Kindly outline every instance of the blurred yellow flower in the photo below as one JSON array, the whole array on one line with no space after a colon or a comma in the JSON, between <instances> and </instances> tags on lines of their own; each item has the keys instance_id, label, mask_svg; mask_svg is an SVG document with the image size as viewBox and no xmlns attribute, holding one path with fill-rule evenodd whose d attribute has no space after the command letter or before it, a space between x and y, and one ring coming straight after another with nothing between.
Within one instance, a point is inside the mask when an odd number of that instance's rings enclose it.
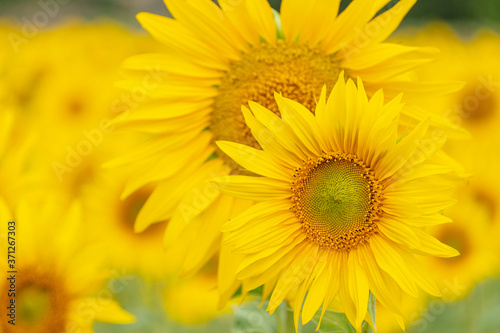
<instances>
[{"instance_id":1,"label":"blurred yellow flower","mask_svg":"<svg viewBox=\"0 0 500 333\"><path fill-rule=\"evenodd\" d=\"M129 180L122 196L127 196L145 184L160 182L137 217L136 230L140 232L153 223L169 219L165 239L165 243L186 242L180 235L186 228L197 234L186 257L183 274L194 274L218 250L222 235L218 231L223 222L252 203L228 198L206 184L205 180L210 177L245 172L213 144L217 140L227 140L258 147L243 119L239 106L255 101L279 113L272 94L276 91L313 109L323 85L330 91L342 70L350 78L363 77L368 95L383 87L388 100L404 90L404 102L417 102L456 90L457 84L415 81L411 70L428 61L431 50L384 43L416 1L402 0L390 9L373 18L389 1L354 0L343 12L339 13L339 1L283 1L280 17L274 15L266 0L219 1L220 7L208 0L192 2L173 0L165 2L175 19L144 13L138 14L138 20L156 39L168 47L168 52L131 57L123 64L131 73L132 78L120 84L134 93L147 95L153 100L121 116L116 122L123 128L139 130L153 134L154 138L109 166L132 163L141 171ZM219 288L223 299L230 297L238 287L238 283L230 278L234 272L233 264L237 259L225 249L221 249ZM426 110L414 106L403 111L401 123L403 129L430 116ZM431 124L445 127L451 135L462 135L460 130L451 126L438 117L432 117Z\"/></svg>"},{"instance_id":2,"label":"blurred yellow flower","mask_svg":"<svg viewBox=\"0 0 500 333\"><path fill-rule=\"evenodd\" d=\"M458 80L466 83L464 88L459 92L434 98L433 102L426 105L428 109L456 124L464 127L471 132L473 140L468 142L449 142L447 150L455 157L459 158L466 168L473 172L490 173L494 169L488 170L492 165L491 161L492 157L488 152L500 142L500 135L498 131L500 120L500 69L495 55L500 51L500 37L497 33L487 30L480 30L467 40L445 24L434 24L423 29L405 31L397 38L406 43L416 45L427 45L439 47L441 52L433 62L419 67L416 71L419 76L431 79Z\"/></svg>"},{"instance_id":3,"label":"blurred yellow flower","mask_svg":"<svg viewBox=\"0 0 500 333\"><path fill-rule=\"evenodd\" d=\"M93 23L85 23L74 20L49 30L42 30L21 47L15 55L5 59L5 63L0 64L1 84L6 87L0 94L2 105L18 115L13 125L21 139L30 136L36 137L36 147L37 169L46 173L45 180L52 182L53 188L62 186L68 190L68 196L78 195L82 184L91 179L104 161L109 158L110 152L101 146L110 140L112 129L109 121L118 114L136 105L137 100L126 100L127 95L113 85L119 78L120 63L126 58L137 53L160 51L161 47L150 37L134 35L116 23L105 20ZM5 49L13 53L11 44Z\"/></svg>"},{"instance_id":4,"label":"blurred yellow flower","mask_svg":"<svg viewBox=\"0 0 500 333\"><path fill-rule=\"evenodd\" d=\"M223 230L229 233L226 244L243 257L237 270L238 279L243 280L243 290L250 290L262 285L273 290L268 307L272 314L289 293L295 293L293 307L296 326L301 312L303 324L309 322L321 306L323 312L337 298L349 320L358 331L367 314L369 291L383 305L394 312L400 324L404 328L401 298L402 293L418 297L418 286L428 293L440 297L440 292L423 268L418 256L454 257L459 253L426 233L423 228L450 221L439 212L455 202L451 198L454 181L447 174L453 170L441 161L438 152L444 143L424 138L429 126L429 120L420 123L412 130L402 136L398 135L399 115L403 107L400 96L384 105L384 94L381 89L369 100L360 79L355 83L341 74L328 99L324 88L313 115L305 106L279 95L275 96L282 117L255 103L250 103L251 111L243 109L246 122L262 150L223 140L217 143L221 150L255 176L234 175L215 178L224 193L261 202L225 224Z\"/></svg>"},{"instance_id":5,"label":"blurred yellow flower","mask_svg":"<svg viewBox=\"0 0 500 333\"><path fill-rule=\"evenodd\" d=\"M129 323L134 321L134 317L123 310L112 298L112 294L105 282L107 275L103 269L103 253L102 248L88 245L84 242L81 206L77 201L68 206L65 200L60 200L48 194L44 199L20 200L14 214L10 212L4 202L0 200L0 215L2 230L1 248L5 258L13 237L15 241L15 261L12 267L6 267L7 261L3 259L0 264L2 271L17 271L7 278L0 281L0 299L3 304L11 304L9 291L15 284L15 325L10 325L4 317L0 324L0 332L93 332L94 320L115 323ZM15 221L16 228L8 229L9 221ZM7 230L15 230L13 234L7 234Z\"/></svg>"},{"instance_id":6,"label":"blurred yellow flower","mask_svg":"<svg viewBox=\"0 0 500 333\"><path fill-rule=\"evenodd\" d=\"M212 260L207 265L197 276L189 279L182 279L173 277L168 280L163 293L163 302L166 313L169 317L178 322L190 325L196 325L205 323L217 316L229 312L229 308L219 309L219 300L218 293L216 289L217 283L217 265L216 261Z\"/></svg>"},{"instance_id":7,"label":"blurred yellow flower","mask_svg":"<svg viewBox=\"0 0 500 333\"><path fill-rule=\"evenodd\" d=\"M441 290L455 284L459 289L452 291L455 300L466 296L468 291L478 282L498 271L496 266L498 253L495 249L497 236L492 235L492 216L488 206L484 205L479 195L478 189L471 186L463 186L458 197L458 204L447 210L445 215L453 219L455 223L430 227L428 231L447 244L457 249L461 255L455 258L445 260L438 258L428 258L426 261Z\"/></svg>"},{"instance_id":8,"label":"blurred yellow flower","mask_svg":"<svg viewBox=\"0 0 500 333\"><path fill-rule=\"evenodd\" d=\"M87 183L81 197L85 210L85 220L91 238L105 245L112 267L124 269L129 274L138 274L147 280L158 280L167 278L177 272L180 266L180 259L177 253L178 249L173 248L166 252L163 246L163 237L166 223L159 223L151 226L142 233L134 233L134 222L139 211L151 192L151 188L142 188L123 200L119 198L126 181L130 176L130 170L112 171L104 170L97 173L94 180Z\"/></svg>"},{"instance_id":9,"label":"blurred yellow flower","mask_svg":"<svg viewBox=\"0 0 500 333\"><path fill-rule=\"evenodd\" d=\"M500 67L497 62L495 55L500 49L500 36L495 32L485 29L477 31L472 37L468 38L461 36L450 27L443 23L437 23L415 31L411 29L402 32L397 38L408 44L419 46L434 46L440 49L440 54L436 55L434 61L416 68L417 76L431 79L458 80L467 83L461 91L437 98L427 106L432 108L435 113L458 125L463 126L469 130L476 139L484 139L491 134L496 134L500 119L500 93L498 89L500 78Z\"/></svg>"},{"instance_id":10,"label":"blurred yellow flower","mask_svg":"<svg viewBox=\"0 0 500 333\"><path fill-rule=\"evenodd\" d=\"M18 118L19 114L7 106L0 111L0 196L6 203L10 209L13 209L20 198L28 196L40 191L45 188L48 183L44 173L39 170L34 163L36 152L36 147L34 143L37 137L31 132L24 133L14 126Z\"/></svg>"},{"instance_id":11,"label":"blurred yellow flower","mask_svg":"<svg viewBox=\"0 0 500 333\"><path fill-rule=\"evenodd\" d=\"M459 142L451 141L444 147L448 152L464 165L473 174L468 183L459 193L459 205L451 209L449 215L457 218L457 224L439 227L435 232L449 235L450 241L454 241L466 248L464 255L458 258L439 265L440 261L435 261L435 271L440 278L446 278L445 271L449 271L449 276L454 275L460 277L463 287L461 295L465 294L473 282L490 273L492 268L499 267L498 258L495 265L491 263L492 253L497 253L500 249L496 241L484 241L500 237L500 192L500 177L497 170L498 156L494 153L500 144L500 133L498 129L500 125L500 68L497 55L500 51L500 34L486 29L481 29L468 38L461 36L444 22L426 27L404 31L398 38L409 44L418 45L429 45L439 47L442 52L434 62L422 66L417 69L418 76L451 80L458 80L466 82L465 88L460 92L434 99L427 107L436 113L445 116L451 121L468 129L472 135L472 140Z\"/></svg>"}]
</instances>

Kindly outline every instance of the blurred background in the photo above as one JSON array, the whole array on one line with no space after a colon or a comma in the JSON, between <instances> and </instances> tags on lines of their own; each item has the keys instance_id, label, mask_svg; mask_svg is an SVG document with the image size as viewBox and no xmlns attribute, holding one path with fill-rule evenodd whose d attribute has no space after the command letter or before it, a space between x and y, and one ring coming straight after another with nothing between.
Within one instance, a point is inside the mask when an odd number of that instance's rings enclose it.
<instances>
[{"instance_id":1,"label":"blurred background","mask_svg":"<svg viewBox=\"0 0 500 333\"><path fill-rule=\"evenodd\" d=\"M70 171L54 168L53 161L67 161L68 154L95 128L103 129L100 121L113 117L117 112L113 107L123 102L121 91L112 86L120 77L120 63L131 54L161 52L161 46L147 36L135 19L136 14L143 11L168 16L168 11L161 0L58 0L57 8L47 5L51 1L0 0L0 89L1 108L12 110L21 115L12 125L14 134L10 143L23 145L20 133L28 128L40 147L29 157L47 168L39 172L51 177L46 188L63 186L66 197L82 197L84 211L101 219L85 218L86 223L102 232L89 234L91 240L106 238L113 278L125 287L114 295L123 308L136 316L136 323L129 325L95 323L95 332L252 332L269 333L277 331L276 323L261 309L255 308L259 301L251 295L243 306L232 304L218 311L213 288L215 284L215 263L195 279L182 280L172 275L174 263L165 264L161 251L161 237L134 235L132 227L135 216L148 195L138 196L122 205L116 199L128 176L126 172L109 178L99 166L112 156L118 156L144 138L140 137L116 137L95 145L90 155ZM499 115L500 93L493 89L493 97L479 107L482 119L462 116L463 125L472 132L473 141L447 146L448 152L455 152L458 160L478 175L458 190L459 204L448 213L458 221L452 228L433 231L445 242L459 249L463 256L450 263L428 262L429 266L436 274L447 297L439 300L430 298L409 304L411 314L409 333L434 332L500 333L500 287L498 259L500 179L493 164L498 160L498 137L490 134L500 129L499 116L484 117L485 113ZM497 88L500 77L498 58L500 47L500 0L419 0L404 20L392 40L420 46L428 45L441 48L443 52L436 62L417 73L422 76L437 76L442 79L466 81L472 89L485 79ZM446 109L456 105L463 106L468 96L466 87L466 93L444 98L435 106ZM401 332L398 327L386 320L384 313L379 313L379 332ZM0 158L1 177L15 179L17 173ZM272 7L279 11L280 0L269 0ZM13 41L7 33L13 31L21 38ZM303 332L313 331L313 325L308 325ZM351 1L342 1L344 9ZM288 311L284 305L281 311Z\"/></svg>"},{"instance_id":2,"label":"blurred background","mask_svg":"<svg viewBox=\"0 0 500 333\"><path fill-rule=\"evenodd\" d=\"M437 20L443 20L453 25L472 27L485 26L496 27L500 25L499 19L500 13L500 0L478 0L474 1L460 0L442 0L438 1L428 0L419 0L406 17L402 26L416 24L420 25ZM104 16L113 18L131 27L139 29L139 25L135 19L135 15L142 11L154 13L161 15L168 15L168 11L162 1L152 0L133 1L129 0L89 0L85 1L73 0L60 1L65 3L61 8L60 14L50 20L50 25L66 20L68 16L75 16L90 20ZM40 9L38 1L20 0L0 0L1 16L21 19L25 17L29 18ZM274 9L279 10L281 0L269 0L270 4ZM351 0L342 0L340 8L345 8ZM398 1L394 0L387 6L391 6Z\"/></svg>"}]
</instances>

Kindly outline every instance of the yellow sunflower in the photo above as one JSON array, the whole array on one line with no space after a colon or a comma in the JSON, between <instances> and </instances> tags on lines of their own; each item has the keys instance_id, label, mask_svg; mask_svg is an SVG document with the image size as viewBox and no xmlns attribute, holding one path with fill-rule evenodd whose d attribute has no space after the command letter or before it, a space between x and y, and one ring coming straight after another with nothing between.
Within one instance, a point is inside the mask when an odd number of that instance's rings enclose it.
<instances>
[{"instance_id":1,"label":"yellow sunflower","mask_svg":"<svg viewBox=\"0 0 500 333\"><path fill-rule=\"evenodd\" d=\"M314 114L301 104L276 94L275 99L282 117L255 103L250 103L252 113L243 107L244 117L253 135L263 150L227 141L217 142L219 148L254 175L233 175L216 178L217 184L224 193L260 202L225 224L223 230L229 233L225 241L232 251L243 256L237 271L237 278L243 281L244 291L263 285L265 290L273 289L268 308L271 314L289 293L293 293L296 326L301 312L303 323L307 323L322 305L323 312L337 298L353 326L359 330L367 312L370 291L383 306L392 310L402 324L401 293L418 296L418 286L428 293L439 296L440 292L434 283L422 269L419 256L453 257L459 252L425 233L422 228L450 221L439 212L452 204L453 178L448 174L452 169L441 161L438 151L444 142L423 139L429 126L429 120L420 123L412 130L402 136L398 136L399 115L403 106L398 97L384 105L384 93L380 90L369 100L360 79L355 83L349 78L346 84L342 72L328 99L324 88Z\"/></svg>"},{"instance_id":2,"label":"yellow sunflower","mask_svg":"<svg viewBox=\"0 0 500 333\"><path fill-rule=\"evenodd\" d=\"M16 127L15 125L19 118L19 114L7 106L4 107L0 114L0 196L6 203L10 209L13 209L20 198L32 195L36 192L39 193L47 188L48 182L43 172L37 168L36 161L37 150L35 144L37 137L34 133L23 133L21 129Z\"/></svg>"},{"instance_id":3,"label":"yellow sunflower","mask_svg":"<svg viewBox=\"0 0 500 333\"><path fill-rule=\"evenodd\" d=\"M462 188L458 197L458 204L448 210L445 215L453 218L455 223L431 227L427 231L439 238L445 243L459 250L460 256L447 260L439 258L427 258L426 262L441 290L454 285L458 287L454 290L449 293L456 299L464 297L467 293L476 283L498 271L497 265L498 261L497 248L495 239L499 236L492 234L493 228L492 211L482 197L483 193L478 185L472 184Z\"/></svg>"},{"instance_id":4,"label":"yellow sunflower","mask_svg":"<svg viewBox=\"0 0 500 333\"><path fill-rule=\"evenodd\" d=\"M142 233L134 233L134 224L136 216L151 192L151 188L146 187L138 190L124 200L120 200L120 194L126 181L130 176L130 171L116 172L118 171L100 170L94 180L88 182L84 187L81 197L86 213L84 217L89 230L90 237L100 243L105 244L110 258L110 262L114 268L124 269L129 274L138 274L147 279L161 280L173 274L175 269L179 267L179 257L176 253L179 249L172 248L165 252L163 246L163 236L166 225L166 221L151 226Z\"/></svg>"},{"instance_id":5,"label":"yellow sunflower","mask_svg":"<svg viewBox=\"0 0 500 333\"><path fill-rule=\"evenodd\" d=\"M163 303L167 316L178 322L189 325L197 325L206 323L217 316L224 314L228 314L231 310L227 305L223 310L218 307L219 299L217 289L217 259L215 256L194 278L186 279L175 277L169 278L163 292Z\"/></svg>"},{"instance_id":6,"label":"yellow sunflower","mask_svg":"<svg viewBox=\"0 0 500 333\"><path fill-rule=\"evenodd\" d=\"M491 139L490 133L495 135L500 121L500 93L498 89L500 70L495 54L500 51L500 35L496 32L486 29L477 30L470 38L464 37L444 23L436 23L415 31L403 30L395 40L417 46L432 46L439 47L441 53L436 55L434 61L423 65L416 69L416 74L420 77L425 77L431 79L458 80L466 83L464 88L458 92L437 98L429 106L437 113L455 124L463 126L469 130L476 139L485 140Z\"/></svg>"},{"instance_id":7,"label":"yellow sunflower","mask_svg":"<svg viewBox=\"0 0 500 333\"><path fill-rule=\"evenodd\" d=\"M148 96L151 100L123 115L116 122L124 129L132 129L151 133L154 137L128 155L108 165L135 163L141 171L130 179L123 193L123 198L148 183L160 182L137 217L136 230L141 231L152 223L170 219L165 238L166 243L175 242L181 230L187 227L200 231L187 259L184 274L195 273L217 250L222 236L217 230L226 219L252 203L239 199L229 199L206 184L207 175L232 174L243 172L213 143L218 140L228 140L258 147L240 112L241 105L253 100L278 113L272 94L276 91L313 109L322 87L330 91L342 70L350 77L362 77L369 96L382 87L388 100L404 90L404 101L414 103L456 90L459 84L415 81L411 70L429 60L431 50L383 42L396 28L416 1L403 0L380 15L376 15L389 1L354 0L344 11L339 12L340 1L308 1L288 0L282 1L281 14L275 18L268 2L264 0L220 1L219 6L208 0L187 1L173 0L165 2L175 19L140 12L138 19L146 30L169 49L162 54L146 54L130 58L123 64L132 77L120 84L135 94ZM219 274L222 294L228 297L238 286L230 278L232 255L222 248L220 263L224 272ZM401 113L403 129L427 118L430 114L413 103ZM442 117L432 116L431 124L447 127L449 135L462 135L461 131L443 121Z\"/></svg>"},{"instance_id":8,"label":"yellow sunflower","mask_svg":"<svg viewBox=\"0 0 500 333\"><path fill-rule=\"evenodd\" d=\"M500 35L496 32L486 29L479 30L467 39L444 23L437 23L415 31L403 31L398 38L406 43L417 45L439 46L442 52L435 61L418 68L417 75L424 77L465 81L466 85L462 91L435 99L433 103L428 105L428 109L444 116L455 123L462 125L470 131L473 139L466 142L449 142L444 148L474 174L469 182L469 186L460 192L460 199L465 203L449 212L457 216L457 228L440 227L436 232L451 233L450 238L462 244L468 244L466 253L483 253L483 255L465 255L447 263L451 273L459 276L468 289L472 280L484 275L485 269L462 269L468 266L480 265L488 256L485 251L489 244L497 244L496 240L491 242L481 241L480 237L498 237L500 233L499 195L500 179L496 167L499 161L497 154L492 154L500 144L500 137L498 129L500 125L500 93L499 89L500 69L496 55L500 50ZM475 220L478 228L468 229L473 225L470 220ZM442 277L446 269L435 269ZM466 263L475 258L478 262Z\"/></svg>"},{"instance_id":9,"label":"yellow sunflower","mask_svg":"<svg viewBox=\"0 0 500 333\"><path fill-rule=\"evenodd\" d=\"M113 300L111 290L105 284L107 275L103 268L103 249L85 244L82 235L83 226L81 205L76 201L67 207L66 200L60 200L48 195L42 200L20 200L14 215L0 198L0 216L2 223L2 237L0 243L5 259L9 252L14 257L13 261L1 260L0 265L3 272L9 271L9 279L0 279L0 300L4 306L14 304L15 310L8 309L8 314L15 314L8 320L14 320L15 325L8 322L5 316L0 323L0 333L49 332L93 332L93 324L95 320L113 323L129 323L134 321L134 317L120 308L118 304Z\"/></svg>"},{"instance_id":10,"label":"yellow sunflower","mask_svg":"<svg viewBox=\"0 0 500 333\"><path fill-rule=\"evenodd\" d=\"M69 197L79 193L81 185L93 177L109 153L103 151L103 144L110 140L110 133L113 129L110 125L110 120L125 109L132 107L138 102L112 85L119 77L120 62L132 55L147 52L160 52L162 48L150 36L135 36L115 22L103 21L91 23L83 23L76 20L59 25L54 29L41 30L27 42L19 45L17 54L10 44L0 56L0 89L0 103L17 115L12 125L20 139L24 140L29 136L36 136L36 145L37 169L46 173L45 178L53 183L54 188L62 186L68 189ZM5 37L0 27L0 36L5 38L1 42L8 41L9 36L23 37L22 33L12 28L6 27ZM102 52L103 48L110 50L103 58Z\"/></svg>"}]
</instances>

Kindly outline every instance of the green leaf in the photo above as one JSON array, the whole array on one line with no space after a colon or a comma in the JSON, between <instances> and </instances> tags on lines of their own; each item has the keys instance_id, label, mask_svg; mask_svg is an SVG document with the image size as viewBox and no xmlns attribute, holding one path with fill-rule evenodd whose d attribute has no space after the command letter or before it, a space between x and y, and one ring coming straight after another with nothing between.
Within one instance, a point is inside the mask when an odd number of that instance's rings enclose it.
<instances>
[{"instance_id":1,"label":"green leaf","mask_svg":"<svg viewBox=\"0 0 500 333\"><path fill-rule=\"evenodd\" d=\"M277 11L273 9L272 10L275 22L277 29L277 39L283 39L284 41L285 37L284 34L282 30L280 13Z\"/></svg>"},{"instance_id":2,"label":"green leaf","mask_svg":"<svg viewBox=\"0 0 500 333\"><path fill-rule=\"evenodd\" d=\"M276 318L265 311L266 305L259 309L258 307L259 303L257 302L249 302L235 308L235 318L231 333L276 333L277 329Z\"/></svg>"},{"instance_id":3,"label":"green leaf","mask_svg":"<svg viewBox=\"0 0 500 333\"><path fill-rule=\"evenodd\" d=\"M352 326L344 313L338 313L327 309L321 321L321 325L318 332L323 333L356 333L356 329ZM316 324L320 321L321 311L318 311L312 319Z\"/></svg>"},{"instance_id":4,"label":"green leaf","mask_svg":"<svg viewBox=\"0 0 500 333\"><path fill-rule=\"evenodd\" d=\"M409 325L407 333L439 333L443 332L464 333L474 332L475 333L495 333L499 332L500 322L500 278L496 277L487 279L477 284L470 292L467 297L460 299L461 294L465 287L458 282L452 280L448 281L447 286L443 293L447 297L443 299L437 298L431 299L428 303L427 309L417 314L418 318Z\"/></svg>"},{"instance_id":5,"label":"green leaf","mask_svg":"<svg viewBox=\"0 0 500 333\"><path fill-rule=\"evenodd\" d=\"M370 292L369 296L368 309L368 313L375 329L376 329L376 302L375 298L371 292ZM369 324L365 322L363 324L362 331L367 333L372 332L372 330Z\"/></svg>"},{"instance_id":6,"label":"green leaf","mask_svg":"<svg viewBox=\"0 0 500 333\"><path fill-rule=\"evenodd\" d=\"M401 136L397 139L396 144L400 143L400 142L406 134L408 130L408 127L407 127Z\"/></svg>"}]
</instances>

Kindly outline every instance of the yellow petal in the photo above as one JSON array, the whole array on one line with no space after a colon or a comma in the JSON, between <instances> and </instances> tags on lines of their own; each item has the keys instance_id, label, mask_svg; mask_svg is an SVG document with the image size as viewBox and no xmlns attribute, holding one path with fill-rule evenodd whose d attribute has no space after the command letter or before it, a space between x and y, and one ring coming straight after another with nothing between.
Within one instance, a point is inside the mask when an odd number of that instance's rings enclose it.
<instances>
[{"instance_id":1,"label":"yellow petal","mask_svg":"<svg viewBox=\"0 0 500 333\"><path fill-rule=\"evenodd\" d=\"M432 295L437 297L441 297L441 293L435 283L430 276L429 272L426 272L423 266L417 258L412 253L402 252L402 256L404 260L408 265L412 271L415 282L426 292Z\"/></svg>"},{"instance_id":2,"label":"yellow petal","mask_svg":"<svg viewBox=\"0 0 500 333\"><path fill-rule=\"evenodd\" d=\"M242 57L240 50L246 43L237 30L232 30L233 26L227 24L228 22L222 18L224 17L222 10L214 2L203 0L164 0L167 7L176 20L180 22L185 27L192 31L195 36L211 47L221 57L233 60L238 60Z\"/></svg>"},{"instance_id":3,"label":"yellow petal","mask_svg":"<svg viewBox=\"0 0 500 333\"><path fill-rule=\"evenodd\" d=\"M379 15L371 21L364 27L364 31L378 31L374 36L370 36L371 42L374 44L379 43L383 41L391 35L394 30L398 27L402 20L408 12L413 6L417 0L401 0L390 9Z\"/></svg>"},{"instance_id":4,"label":"yellow petal","mask_svg":"<svg viewBox=\"0 0 500 333\"><path fill-rule=\"evenodd\" d=\"M223 59L211 48L199 40L197 36L184 27L176 20L158 15L147 13L139 13L136 18L141 24L156 40L186 55L191 60L202 66L222 70L228 69L229 65L228 59Z\"/></svg>"},{"instance_id":5,"label":"yellow petal","mask_svg":"<svg viewBox=\"0 0 500 333\"><path fill-rule=\"evenodd\" d=\"M254 24L251 17L248 12L246 4L247 0L236 1L228 0L219 0L218 2L222 9L223 9L224 15L231 23L240 33L247 42L255 47L260 44L260 39L259 32L255 29Z\"/></svg>"},{"instance_id":6,"label":"yellow petal","mask_svg":"<svg viewBox=\"0 0 500 333\"><path fill-rule=\"evenodd\" d=\"M99 302L99 299L95 299L91 302L97 302L97 304L101 305L96 313L96 320L98 321L117 324L122 324L131 323L135 322L135 317L127 311L123 310L117 302L112 300L108 300L104 302Z\"/></svg>"},{"instance_id":7,"label":"yellow petal","mask_svg":"<svg viewBox=\"0 0 500 333\"><path fill-rule=\"evenodd\" d=\"M355 327L360 328L365 317L367 312L369 295L369 286L368 279L361 265L359 260L357 251L351 251L349 255L347 262L347 267L349 271L349 292L355 306L356 312L356 316Z\"/></svg>"},{"instance_id":8,"label":"yellow petal","mask_svg":"<svg viewBox=\"0 0 500 333\"><path fill-rule=\"evenodd\" d=\"M262 149L269 152L270 155L278 159L284 167L289 167L291 172L298 166L302 164L302 162L296 155L289 152L279 141L272 131L271 131L255 118L246 107L242 107L242 111L247 125L251 130L252 134L258 142Z\"/></svg>"},{"instance_id":9,"label":"yellow petal","mask_svg":"<svg viewBox=\"0 0 500 333\"><path fill-rule=\"evenodd\" d=\"M419 238L422 245L417 249L412 250L412 252L424 255L428 255L446 258L452 257L456 256L460 254L457 250L441 242L427 233L418 229L414 229L415 232Z\"/></svg>"},{"instance_id":10,"label":"yellow petal","mask_svg":"<svg viewBox=\"0 0 500 333\"><path fill-rule=\"evenodd\" d=\"M428 118L427 121L423 122L418 125L393 148L384 158L377 169L380 181L393 175L397 172L406 172L407 169L400 170L400 169L416 151L422 137L426 134L430 121Z\"/></svg>"},{"instance_id":11,"label":"yellow petal","mask_svg":"<svg viewBox=\"0 0 500 333\"><path fill-rule=\"evenodd\" d=\"M200 229L197 235L194 239L195 246L190 247L180 274L184 277L189 277L198 272L215 253L220 248L220 244L222 237L220 230L221 226L229 219L233 203L235 199L221 194L213 203L209 208L202 213Z\"/></svg>"},{"instance_id":12,"label":"yellow petal","mask_svg":"<svg viewBox=\"0 0 500 333\"><path fill-rule=\"evenodd\" d=\"M203 164L191 164L173 177L158 184L138 214L135 225L135 231L140 232L144 230L152 223L170 219L175 215L179 215L178 219L182 221L182 225L186 226L185 219L193 218L198 215L205 206L215 199L216 194L211 191L207 193L196 192L197 186L205 182L211 174L222 172L224 168L220 159L216 159ZM192 192L191 201L185 198L186 194ZM186 205L178 205L183 199Z\"/></svg>"},{"instance_id":13,"label":"yellow petal","mask_svg":"<svg viewBox=\"0 0 500 333\"><path fill-rule=\"evenodd\" d=\"M387 284L393 278L384 278L383 272L381 272L379 268L373 253L368 245L363 245L358 247L356 251L359 251L359 255L360 261L366 272L370 282L370 289L378 301L384 306L397 313L402 314L401 309L402 307L401 300L396 297L397 293L395 288L399 288L396 284L394 288L390 288Z\"/></svg>"},{"instance_id":14,"label":"yellow petal","mask_svg":"<svg viewBox=\"0 0 500 333\"><path fill-rule=\"evenodd\" d=\"M282 273L279 278L268 305L267 312L268 310L271 315L281 303L291 289L296 287L301 284L304 280L312 271L317 260L316 255L319 248L316 244L311 245L307 244L303 250L297 254L292 262Z\"/></svg>"},{"instance_id":15,"label":"yellow petal","mask_svg":"<svg viewBox=\"0 0 500 333\"><path fill-rule=\"evenodd\" d=\"M142 54L129 57L123 62L122 67L131 70L158 71L170 73L183 76L187 76L197 78L210 78L215 79L223 76L223 72L197 65L174 53L162 53L160 54Z\"/></svg>"},{"instance_id":16,"label":"yellow petal","mask_svg":"<svg viewBox=\"0 0 500 333\"><path fill-rule=\"evenodd\" d=\"M405 245L411 248L417 248L421 245L419 239L410 227L398 221L389 219L381 219L377 224L380 231L390 239L397 243Z\"/></svg>"},{"instance_id":17,"label":"yellow petal","mask_svg":"<svg viewBox=\"0 0 500 333\"><path fill-rule=\"evenodd\" d=\"M390 199L384 201L382 207L383 211L393 216L398 217L405 217L412 218L424 215L424 213L422 209L413 203L407 200L400 198L394 197L390 197Z\"/></svg>"},{"instance_id":18,"label":"yellow petal","mask_svg":"<svg viewBox=\"0 0 500 333\"><path fill-rule=\"evenodd\" d=\"M320 273L315 275L315 278L311 285L306 299L303 306L302 319L302 323L305 324L309 322L313 317L319 308L325 301L326 297L330 291L330 288L334 287L336 283L332 283L332 280L339 277L332 276L332 268L331 264L327 262L329 260L330 256L323 254L320 259L326 264L324 268ZM302 306L302 299L301 301L300 301Z\"/></svg>"},{"instance_id":19,"label":"yellow petal","mask_svg":"<svg viewBox=\"0 0 500 333\"><path fill-rule=\"evenodd\" d=\"M228 221L226 223L222 228L222 231L226 232L230 231L237 230L243 227L248 223L253 220L264 219L278 211L289 211L291 204L289 200L274 200L270 201L266 201L257 203L246 210L242 213Z\"/></svg>"},{"instance_id":20,"label":"yellow petal","mask_svg":"<svg viewBox=\"0 0 500 333\"><path fill-rule=\"evenodd\" d=\"M381 43L363 49L358 52L350 54L349 57L342 59L342 64L344 68L355 71L373 67L382 62L386 61L411 53L431 53L436 49L421 48L389 43Z\"/></svg>"},{"instance_id":21,"label":"yellow petal","mask_svg":"<svg viewBox=\"0 0 500 333\"><path fill-rule=\"evenodd\" d=\"M373 2L363 1L356 0L358 1L352 1L344 11L338 16L330 30L321 43L319 47L328 54L331 54L336 52L343 46L351 41L368 21L375 15L374 6Z\"/></svg>"},{"instance_id":22,"label":"yellow petal","mask_svg":"<svg viewBox=\"0 0 500 333\"><path fill-rule=\"evenodd\" d=\"M258 201L289 198L291 196L291 192L289 189L290 183L284 182L283 181L271 178L250 176L233 175L231 176L225 176L211 179L223 193L243 199Z\"/></svg>"},{"instance_id":23,"label":"yellow petal","mask_svg":"<svg viewBox=\"0 0 500 333\"><path fill-rule=\"evenodd\" d=\"M213 147L211 144L211 134L207 132L201 132L189 145L195 149L187 153L185 146L166 152L147 169L143 172L134 174L127 182L123 192L122 197L125 197L146 184L165 179L179 172L182 168L191 163L200 165L204 160L205 162L213 152ZM176 160L175 164L171 163Z\"/></svg>"},{"instance_id":24,"label":"yellow petal","mask_svg":"<svg viewBox=\"0 0 500 333\"><path fill-rule=\"evenodd\" d=\"M323 138L319 135L320 133L316 118L313 115L309 110L299 103L283 97L275 92L275 98L279 108L282 118L293 130L302 142L312 153L317 155L321 154L321 144ZM324 142L322 146L325 146Z\"/></svg>"},{"instance_id":25,"label":"yellow petal","mask_svg":"<svg viewBox=\"0 0 500 333\"><path fill-rule=\"evenodd\" d=\"M277 29L275 23L274 18L270 4L267 0L247 0L246 3L248 12L253 22L254 29L258 31L260 36L265 39L269 43L274 44L276 40L277 36Z\"/></svg>"},{"instance_id":26,"label":"yellow petal","mask_svg":"<svg viewBox=\"0 0 500 333\"><path fill-rule=\"evenodd\" d=\"M260 150L236 143L225 141L218 141L217 144L221 150L232 158L233 160L244 168L257 174L267 177L289 182L291 177L290 176L283 167L278 164L270 157L268 152Z\"/></svg>"},{"instance_id":27,"label":"yellow petal","mask_svg":"<svg viewBox=\"0 0 500 333\"><path fill-rule=\"evenodd\" d=\"M254 102L249 102L250 107L257 120L260 122L273 133L279 143L288 150L289 154L295 154L300 162L307 157L307 151L302 143L287 123L286 123L279 117L271 111L260 105Z\"/></svg>"},{"instance_id":28,"label":"yellow petal","mask_svg":"<svg viewBox=\"0 0 500 333\"><path fill-rule=\"evenodd\" d=\"M377 262L380 267L391 276L392 276L404 291L413 296L418 297L418 292L415 283L405 263L400 255L391 244L380 236L375 236L370 238L370 246Z\"/></svg>"}]
</instances>

